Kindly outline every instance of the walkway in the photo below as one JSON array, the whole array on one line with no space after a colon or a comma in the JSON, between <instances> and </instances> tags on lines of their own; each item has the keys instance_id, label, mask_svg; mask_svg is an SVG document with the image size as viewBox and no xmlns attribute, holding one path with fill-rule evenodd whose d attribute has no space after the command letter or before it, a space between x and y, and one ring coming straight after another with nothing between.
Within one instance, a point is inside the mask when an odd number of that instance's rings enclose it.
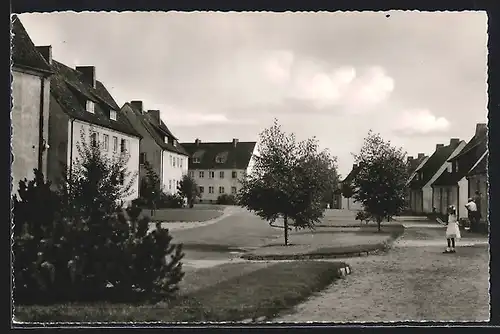
<instances>
[{"instance_id":1,"label":"walkway","mask_svg":"<svg viewBox=\"0 0 500 334\"><path fill-rule=\"evenodd\" d=\"M418 321L487 321L489 317L489 261L488 242L486 237L465 235L458 245L457 254L442 254L445 244L443 227L435 224L426 224L415 222L407 222L404 236L394 244L394 248L386 254L345 260L352 266L352 274L334 284L327 289L297 307L292 313L279 316L272 322L350 322Z\"/></svg>"}]
</instances>

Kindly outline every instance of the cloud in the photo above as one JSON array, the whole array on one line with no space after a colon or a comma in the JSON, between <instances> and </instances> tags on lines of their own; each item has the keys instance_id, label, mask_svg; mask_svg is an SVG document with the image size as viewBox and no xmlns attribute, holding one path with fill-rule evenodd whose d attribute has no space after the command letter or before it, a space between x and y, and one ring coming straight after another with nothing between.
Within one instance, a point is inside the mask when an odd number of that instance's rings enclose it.
<instances>
[{"instance_id":1,"label":"cloud","mask_svg":"<svg viewBox=\"0 0 500 334\"><path fill-rule=\"evenodd\" d=\"M396 120L396 124L393 129L393 131L401 135L411 136L426 135L446 132L450 126L450 122L445 118L436 116L426 109L419 109L413 110L404 111Z\"/></svg>"},{"instance_id":2,"label":"cloud","mask_svg":"<svg viewBox=\"0 0 500 334\"><path fill-rule=\"evenodd\" d=\"M281 90L276 90L277 93L281 93L280 100L299 100L311 103L317 109L322 109L334 106L340 106L352 111L364 110L380 103L388 98L394 89L394 79L386 74L385 70L379 66L374 66L361 69L357 69L353 66L333 66L323 62L305 57L299 57L291 51L282 50L268 52L264 57L262 67L265 79L274 85L281 86Z\"/></svg>"},{"instance_id":3,"label":"cloud","mask_svg":"<svg viewBox=\"0 0 500 334\"><path fill-rule=\"evenodd\" d=\"M164 110L160 109L160 114L162 119L168 126L187 127L193 127L205 125L238 124L252 124L254 120L246 118L228 118L225 114L217 113L193 112L187 112L172 108L165 108Z\"/></svg>"}]
</instances>

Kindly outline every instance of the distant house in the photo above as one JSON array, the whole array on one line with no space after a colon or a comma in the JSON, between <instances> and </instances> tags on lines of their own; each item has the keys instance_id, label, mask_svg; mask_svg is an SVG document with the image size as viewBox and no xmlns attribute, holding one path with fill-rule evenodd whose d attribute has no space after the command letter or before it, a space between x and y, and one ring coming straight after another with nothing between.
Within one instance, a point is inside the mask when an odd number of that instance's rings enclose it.
<instances>
[{"instance_id":1,"label":"distant house","mask_svg":"<svg viewBox=\"0 0 500 334\"><path fill-rule=\"evenodd\" d=\"M241 186L239 179L243 177L248 173L253 161L252 158L256 149L256 142L241 142L237 139L233 139L232 142L208 142L204 143L198 139L193 143L183 143L181 144L190 155L189 162L189 172L200 188L201 202L214 203L220 195L227 194L236 195Z\"/></svg>"},{"instance_id":2,"label":"distant house","mask_svg":"<svg viewBox=\"0 0 500 334\"><path fill-rule=\"evenodd\" d=\"M414 175L409 183L410 195L410 203L411 211L415 213L432 213L434 204L433 201L432 185L437 178L448 168L448 160L459 153L467 143L457 138L451 138L449 146L444 146L444 144L437 144L435 152L416 170Z\"/></svg>"},{"instance_id":3,"label":"distant house","mask_svg":"<svg viewBox=\"0 0 500 334\"><path fill-rule=\"evenodd\" d=\"M489 202L488 185L487 165L488 157L488 150L486 149L481 156L468 172L466 177L468 181L468 192L470 197L474 196L475 192L478 191L481 193L481 199L480 208L482 220L487 222ZM476 133L484 133L484 138L483 140L487 147L487 124L476 124Z\"/></svg>"},{"instance_id":4,"label":"distant house","mask_svg":"<svg viewBox=\"0 0 500 334\"><path fill-rule=\"evenodd\" d=\"M142 138L140 145L140 168L139 172L140 180L147 174L144 165L146 161L150 164L152 168L159 177L164 191L172 194L177 192L177 187L183 176L187 174L188 170L188 154L184 148L161 119L159 110L143 110L143 101L132 101L124 104L121 109L122 113L127 117L137 131L141 134Z\"/></svg>"},{"instance_id":5,"label":"distant house","mask_svg":"<svg viewBox=\"0 0 500 334\"><path fill-rule=\"evenodd\" d=\"M339 190L337 194L337 198L335 208L340 209L344 209L356 211L363 210L362 203L358 202L352 197L345 197L342 191L343 187L349 185L354 192L355 190L354 186L353 181L355 177L359 170L359 166L357 164L353 164L353 167L349 174L339 183Z\"/></svg>"},{"instance_id":6,"label":"distant house","mask_svg":"<svg viewBox=\"0 0 500 334\"><path fill-rule=\"evenodd\" d=\"M474 196L474 191L470 192L469 184L467 177L470 170L483 158L487 151L487 137L486 124L477 124L476 129L476 133L460 152L460 153L452 157L448 161L448 167L432 185L433 189L433 203L439 213L446 213L446 208L450 205L456 205L459 218L467 217L467 212L465 205L469 197ZM483 189L487 188L479 187Z\"/></svg>"},{"instance_id":7,"label":"distant house","mask_svg":"<svg viewBox=\"0 0 500 334\"><path fill-rule=\"evenodd\" d=\"M33 179L33 171L36 167L46 175L47 171L47 150L50 94L50 77L53 73L49 65L37 50L18 17L13 15L12 30L14 35L12 41L12 134L11 138L12 148L12 186L13 193L17 193L19 181L25 179ZM50 47L40 50L43 52L50 52Z\"/></svg>"},{"instance_id":8,"label":"distant house","mask_svg":"<svg viewBox=\"0 0 500 334\"><path fill-rule=\"evenodd\" d=\"M407 157L407 164L406 162L408 179L407 180L406 185L408 185L415 176L416 174L416 170L420 168L426 162L429 157L423 153L418 153L418 156L415 158L412 156ZM411 209L411 201L410 196L411 198L411 192L409 188L407 186L406 191L406 198L405 196L406 203L406 207L407 209Z\"/></svg>"},{"instance_id":9,"label":"distant house","mask_svg":"<svg viewBox=\"0 0 500 334\"><path fill-rule=\"evenodd\" d=\"M64 165L66 165L71 173L73 164L78 155L77 143L81 142L81 129L91 140L92 145L101 144L103 149L110 157L126 151L130 157L126 167L133 174L129 177L135 177L133 184L133 193L123 201L128 202L138 196L138 181L137 174L139 167L139 144L141 136L132 126L128 120L121 112L115 101L103 84L96 79L95 66L79 66L74 69L52 59L49 52L46 57L56 75L52 77L49 128L48 177L56 185L60 183ZM126 184L130 181L125 178L121 182Z\"/></svg>"}]
</instances>

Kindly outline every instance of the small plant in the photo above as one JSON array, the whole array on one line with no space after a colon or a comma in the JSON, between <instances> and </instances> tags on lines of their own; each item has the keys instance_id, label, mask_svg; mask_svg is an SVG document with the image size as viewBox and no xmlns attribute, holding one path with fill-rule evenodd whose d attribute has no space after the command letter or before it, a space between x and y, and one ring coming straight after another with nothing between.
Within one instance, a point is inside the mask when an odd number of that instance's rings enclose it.
<instances>
[{"instance_id":1,"label":"small plant","mask_svg":"<svg viewBox=\"0 0 500 334\"><path fill-rule=\"evenodd\" d=\"M355 218L356 220L360 220L361 223L363 223L363 221L367 224L373 219L370 213L365 211L358 211Z\"/></svg>"},{"instance_id":2,"label":"small plant","mask_svg":"<svg viewBox=\"0 0 500 334\"><path fill-rule=\"evenodd\" d=\"M218 197L216 203L216 204L221 205L236 205L237 203L236 197L233 195L227 194L223 194L219 196Z\"/></svg>"}]
</instances>

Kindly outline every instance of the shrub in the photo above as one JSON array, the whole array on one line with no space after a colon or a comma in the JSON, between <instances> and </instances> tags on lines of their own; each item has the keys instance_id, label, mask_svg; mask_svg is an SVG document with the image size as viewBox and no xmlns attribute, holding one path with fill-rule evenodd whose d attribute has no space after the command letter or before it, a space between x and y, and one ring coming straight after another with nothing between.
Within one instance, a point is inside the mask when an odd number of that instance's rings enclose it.
<instances>
[{"instance_id":1,"label":"shrub","mask_svg":"<svg viewBox=\"0 0 500 334\"><path fill-rule=\"evenodd\" d=\"M50 192L50 184L45 182L41 173L35 171L35 180L19 182L20 199L14 198L14 257L15 292L16 301L21 303L47 301L116 299L129 300L136 297L155 296L170 296L176 289L178 283L183 277L181 260L183 256L182 245L171 245L172 237L159 224L154 232L148 234L149 218L138 219L141 209L139 205L141 200L136 200L127 210L128 220L118 202L128 193L128 184L123 181L122 159L107 159L95 147L82 149L81 158L75 164L75 168L58 195Z\"/></svg>"},{"instance_id":2,"label":"shrub","mask_svg":"<svg viewBox=\"0 0 500 334\"><path fill-rule=\"evenodd\" d=\"M235 196L227 194L223 194L219 196L218 197L216 203L216 204L223 205L236 205L237 203Z\"/></svg>"},{"instance_id":3,"label":"shrub","mask_svg":"<svg viewBox=\"0 0 500 334\"><path fill-rule=\"evenodd\" d=\"M161 197L160 195L160 200L157 205L157 209L176 208L182 208L184 204L184 198L177 194L168 194L162 193Z\"/></svg>"}]
</instances>

